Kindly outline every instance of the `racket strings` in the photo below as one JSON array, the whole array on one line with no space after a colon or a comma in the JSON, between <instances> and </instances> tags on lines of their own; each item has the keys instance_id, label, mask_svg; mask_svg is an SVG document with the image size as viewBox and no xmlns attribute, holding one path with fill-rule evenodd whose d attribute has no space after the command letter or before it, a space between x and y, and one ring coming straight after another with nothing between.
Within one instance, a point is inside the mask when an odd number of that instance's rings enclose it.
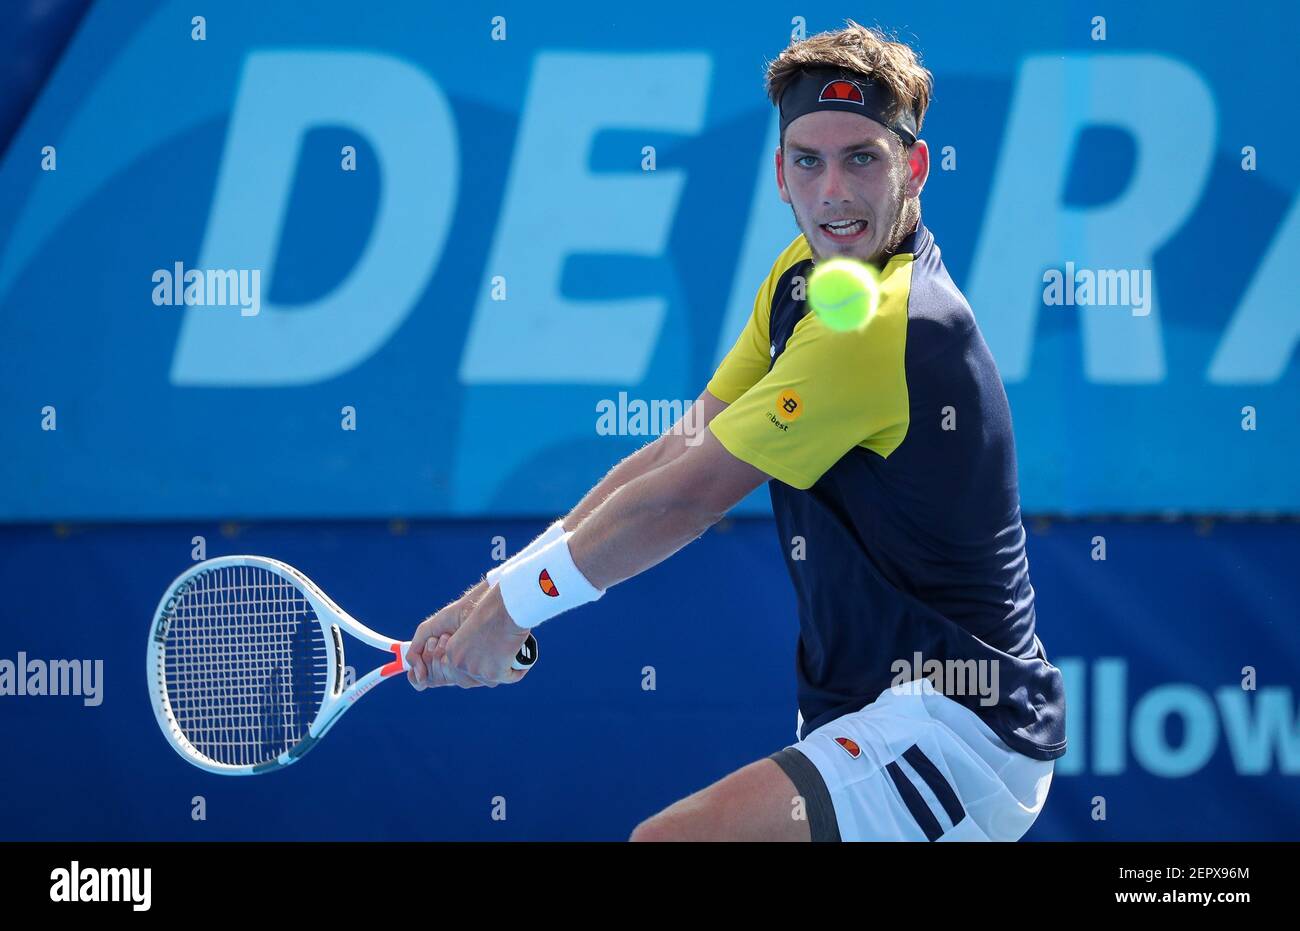
<instances>
[{"instance_id":1,"label":"racket strings","mask_svg":"<svg viewBox=\"0 0 1300 931\"><path fill-rule=\"evenodd\" d=\"M176 606L163 653L163 675L172 716L181 732L197 751L217 762L235 765L255 765L274 759L306 737L326 692L328 673L327 645L313 607L298 587L275 572L256 566L226 566L197 575Z\"/></svg>"}]
</instances>

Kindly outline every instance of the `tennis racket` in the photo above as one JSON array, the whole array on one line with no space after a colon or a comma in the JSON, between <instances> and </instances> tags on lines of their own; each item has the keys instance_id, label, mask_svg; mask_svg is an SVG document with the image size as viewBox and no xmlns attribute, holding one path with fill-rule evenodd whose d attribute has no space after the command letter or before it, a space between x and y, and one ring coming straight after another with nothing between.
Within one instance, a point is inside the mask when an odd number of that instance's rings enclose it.
<instances>
[{"instance_id":1,"label":"tennis racket","mask_svg":"<svg viewBox=\"0 0 1300 931\"><path fill-rule=\"evenodd\" d=\"M205 770L222 775L254 775L274 771L294 763L314 747L343 714L378 683L409 670L405 655L409 643L384 637L347 614L302 573L287 564L265 557L245 555L213 558L196 564L169 585L152 622L147 652L147 673L155 716L167 740L187 761ZM346 683L342 631L392 656L390 661L350 684ZM537 658L537 642L530 632L512 667L527 670Z\"/></svg>"}]
</instances>

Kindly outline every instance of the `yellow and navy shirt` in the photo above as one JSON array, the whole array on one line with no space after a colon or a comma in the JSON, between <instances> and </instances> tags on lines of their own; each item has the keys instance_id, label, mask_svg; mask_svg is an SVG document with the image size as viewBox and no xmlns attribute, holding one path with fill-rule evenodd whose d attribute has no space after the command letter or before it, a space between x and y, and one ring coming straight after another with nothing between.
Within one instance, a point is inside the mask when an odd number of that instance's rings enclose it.
<instances>
[{"instance_id":1,"label":"yellow and navy shirt","mask_svg":"<svg viewBox=\"0 0 1300 931\"><path fill-rule=\"evenodd\" d=\"M860 709L893 683L905 667L919 677L931 661L973 670L969 660L982 661L987 689L945 688L947 696L973 710L1009 747L1035 759L1055 759L1065 752L1063 682L1035 634L1034 594L1028 574L1009 406L999 373L964 297L949 277L931 233L921 223L882 268L880 304L869 322L858 331L834 332L805 309L804 289L814 261L802 234L781 253L758 292L751 319L707 386L727 406L709 427L729 452L774 477L769 487L781 545L797 597L800 627L796 666L803 736L836 717Z\"/></svg>"}]
</instances>

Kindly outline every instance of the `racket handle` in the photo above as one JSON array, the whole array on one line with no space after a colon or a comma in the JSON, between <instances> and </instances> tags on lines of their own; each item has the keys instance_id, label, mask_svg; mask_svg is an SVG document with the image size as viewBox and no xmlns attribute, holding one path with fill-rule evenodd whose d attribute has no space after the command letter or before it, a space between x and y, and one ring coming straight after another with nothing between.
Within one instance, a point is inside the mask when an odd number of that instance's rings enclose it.
<instances>
[{"instance_id":1,"label":"racket handle","mask_svg":"<svg viewBox=\"0 0 1300 931\"><path fill-rule=\"evenodd\" d=\"M527 670L535 663L538 655L538 644L533 634L529 632L524 643L520 648L512 663L512 668L518 670ZM389 647L394 654L394 661L383 668L383 674L387 676L401 673L410 669L410 665L405 657L412 641L399 642Z\"/></svg>"},{"instance_id":2,"label":"racket handle","mask_svg":"<svg viewBox=\"0 0 1300 931\"><path fill-rule=\"evenodd\" d=\"M512 668L519 670L525 670L531 667L536 661L538 654L538 644L533 634L529 632L525 641L516 655Z\"/></svg>"}]
</instances>

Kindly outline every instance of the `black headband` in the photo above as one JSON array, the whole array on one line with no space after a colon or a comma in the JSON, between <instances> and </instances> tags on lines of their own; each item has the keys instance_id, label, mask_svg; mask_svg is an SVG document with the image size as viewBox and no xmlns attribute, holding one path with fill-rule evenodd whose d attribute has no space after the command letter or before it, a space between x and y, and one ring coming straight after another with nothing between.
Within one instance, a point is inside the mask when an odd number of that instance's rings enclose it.
<instances>
[{"instance_id":1,"label":"black headband","mask_svg":"<svg viewBox=\"0 0 1300 931\"><path fill-rule=\"evenodd\" d=\"M902 112L891 123L889 114L895 103L889 91L865 76L834 67L804 68L787 87L780 98L780 129L782 133L790 122L811 112L826 110L853 112L878 122L897 134L908 147L917 141L916 119L910 107L902 107Z\"/></svg>"}]
</instances>

